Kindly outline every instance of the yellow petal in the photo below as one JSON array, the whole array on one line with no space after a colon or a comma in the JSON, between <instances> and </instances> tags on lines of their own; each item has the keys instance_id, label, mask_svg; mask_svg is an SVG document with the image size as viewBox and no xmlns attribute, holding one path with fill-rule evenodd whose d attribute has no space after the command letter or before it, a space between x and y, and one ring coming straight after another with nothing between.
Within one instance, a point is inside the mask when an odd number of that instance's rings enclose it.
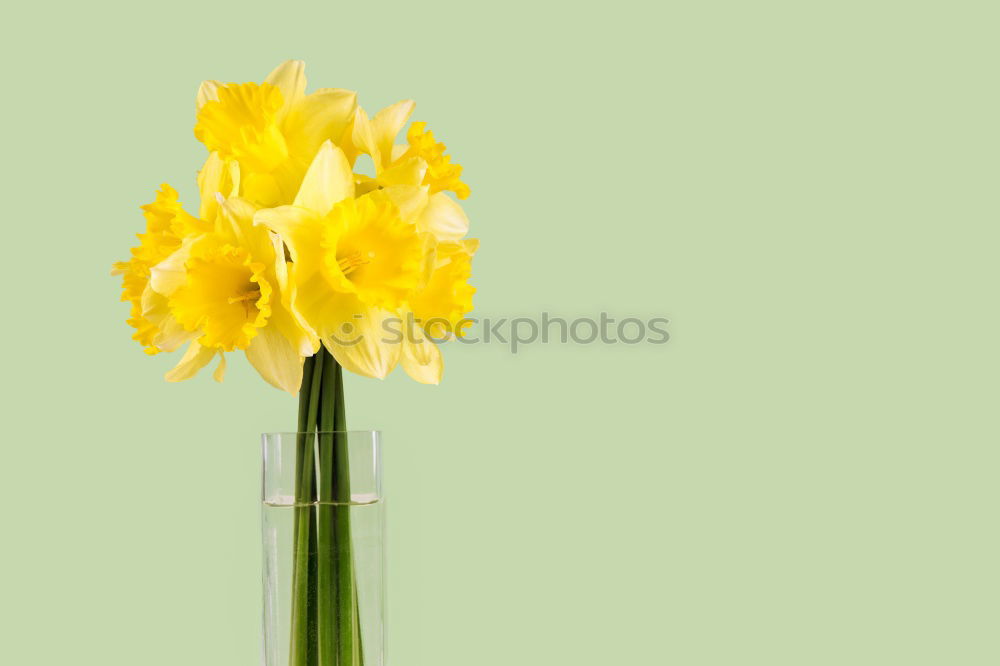
<instances>
[{"instance_id":1,"label":"yellow petal","mask_svg":"<svg viewBox=\"0 0 1000 666\"><path fill-rule=\"evenodd\" d=\"M254 224L263 225L277 233L288 247L292 260L298 264L316 262L309 262L310 258L319 253L321 237L321 221L317 214L309 210L292 206L282 206L275 208L258 210L254 217Z\"/></svg>"},{"instance_id":2,"label":"yellow petal","mask_svg":"<svg viewBox=\"0 0 1000 666\"><path fill-rule=\"evenodd\" d=\"M480 239L465 239L459 242L459 243L467 254L471 256L475 254L478 250L480 245Z\"/></svg>"},{"instance_id":3,"label":"yellow petal","mask_svg":"<svg viewBox=\"0 0 1000 666\"><path fill-rule=\"evenodd\" d=\"M253 339L245 352L248 360L265 380L275 387L293 394L298 392L302 377L302 360L292 343L270 324L262 329Z\"/></svg>"},{"instance_id":4,"label":"yellow petal","mask_svg":"<svg viewBox=\"0 0 1000 666\"><path fill-rule=\"evenodd\" d=\"M376 159L376 165L379 170L387 167L393 152L393 146L397 135L409 119L415 107L415 102L411 100L404 100L379 111L372 120L374 139L383 163Z\"/></svg>"},{"instance_id":5,"label":"yellow petal","mask_svg":"<svg viewBox=\"0 0 1000 666\"><path fill-rule=\"evenodd\" d=\"M204 104L209 101L218 100L218 88L224 85L220 82L215 80L207 80L202 82L199 88L196 99L196 109L200 110Z\"/></svg>"},{"instance_id":6,"label":"yellow petal","mask_svg":"<svg viewBox=\"0 0 1000 666\"><path fill-rule=\"evenodd\" d=\"M174 368L166 373L165 378L168 382L177 382L189 379L195 376L199 370L209 363L216 354L217 350L206 348L196 341L190 345L182 358Z\"/></svg>"},{"instance_id":7,"label":"yellow petal","mask_svg":"<svg viewBox=\"0 0 1000 666\"><path fill-rule=\"evenodd\" d=\"M311 160L323 142L329 140L339 144L355 113L357 94L352 91L336 89L323 89L306 96L289 114L284 122L284 131L290 154L300 161L303 167Z\"/></svg>"},{"instance_id":8,"label":"yellow petal","mask_svg":"<svg viewBox=\"0 0 1000 666\"><path fill-rule=\"evenodd\" d=\"M267 76L264 82L280 88L284 101L284 106L278 114L279 120L285 117L304 97L307 83L304 72L305 62L298 60L289 60L282 63Z\"/></svg>"},{"instance_id":9,"label":"yellow petal","mask_svg":"<svg viewBox=\"0 0 1000 666\"><path fill-rule=\"evenodd\" d=\"M216 195L220 195L224 198L237 195L239 187L239 169L237 161L225 160L216 152L211 152L197 178L201 201L199 215L202 220L210 221L214 219L218 209L218 199Z\"/></svg>"},{"instance_id":10,"label":"yellow petal","mask_svg":"<svg viewBox=\"0 0 1000 666\"><path fill-rule=\"evenodd\" d=\"M219 362L213 374L213 379L216 381L221 383L223 381L226 369L226 358L224 352L219 352Z\"/></svg>"},{"instance_id":11,"label":"yellow petal","mask_svg":"<svg viewBox=\"0 0 1000 666\"><path fill-rule=\"evenodd\" d=\"M361 151L371 156L375 164L380 164L379 150L375 140L375 136L371 121L363 108L357 107L353 121L352 135L351 139L354 146Z\"/></svg>"},{"instance_id":12,"label":"yellow petal","mask_svg":"<svg viewBox=\"0 0 1000 666\"><path fill-rule=\"evenodd\" d=\"M154 291L165 296L169 296L186 283L186 272L185 263L190 255L191 249L197 237L189 237L182 242L181 247L172 253L165 259L154 266L150 270L150 285Z\"/></svg>"},{"instance_id":13,"label":"yellow petal","mask_svg":"<svg viewBox=\"0 0 1000 666\"><path fill-rule=\"evenodd\" d=\"M389 168L382 171L377 178L378 183L383 186L402 185L418 186L422 185L427 167L426 162L419 158L408 158L396 164L394 164Z\"/></svg>"},{"instance_id":14,"label":"yellow petal","mask_svg":"<svg viewBox=\"0 0 1000 666\"><path fill-rule=\"evenodd\" d=\"M304 177L293 205L313 211L320 215L326 215L335 204L342 200L354 197L354 177L350 166L342 150L326 140L320 148Z\"/></svg>"},{"instance_id":15,"label":"yellow petal","mask_svg":"<svg viewBox=\"0 0 1000 666\"><path fill-rule=\"evenodd\" d=\"M419 326L413 326L413 335L405 335L402 345L400 364L409 376L420 383L429 384L439 384L443 375L443 362L442 355L438 346L423 336L423 332Z\"/></svg>"},{"instance_id":16,"label":"yellow petal","mask_svg":"<svg viewBox=\"0 0 1000 666\"><path fill-rule=\"evenodd\" d=\"M197 337L197 333L188 331L181 326L171 314L167 297L156 292L148 285L143 293L141 305L143 318L155 326L157 330L152 342L160 351L171 352Z\"/></svg>"},{"instance_id":17,"label":"yellow petal","mask_svg":"<svg viewBox=\"0 0 1000 666\"><path fill-rule=\"evenodd\" d=\"M418 222L418 229L432 234L439 240L459 240L469 232L469 220L460 205L443 192L439 192L430 196L428 203L424 209Z\"/></svg>"},{"instance_id":18,"label":"yellow petal","mask_svg":"<svg viewBox=\"0 0 1000 666\"><path fill-rule=\"evenodd\" d=\"M254 225L254 217L258 208L248 201L238 198L229 198L220 205L220 215L217 221L216 230L234 239L236 244L247 249L257 260L270 262L273 257L274 247L267 230Z\"/></svg>"},{"instance_id":19,"label":"yellow petal","mask_svg":"<svg viewBox=\"0 0 1000 666\"><path fill-rule=\"evenodd\" d=\"M392 330L398 330L400 325L398 315L394 312L374 308L356 310L357 315L343 320L342 326L335 331L323 335L322 340L324 345L345 369L367 377L384 378L397 365L400 355L401 345L397 335L393 335ZM396 320L394 325L388 320Z\"/></svg>"},{"instance_id":20,"label":"yellow petal","mask_svg":"<svg viewBox=\"0 0 1000 666\"><path fill-rule=\"evenodd\" d=\"M285 261L283 243L277 234L271 233L275 256L275 278L281 295L280 302L274 304L270 323L296 347L300 356L312 356L319 348L319 338L296 307L297 285L295 264Z\"/></svg>"},{"instance_id":21,"label":"yellow petal","mask_svg":"<svg viewBox=\"0 0 1000 666\"><path fill-rule=\"evenodd\" d=\"M167 352L172 352L176 350L186 343L197 337L197 333L185 330L174 318L171 317L165 321L154 339L154 344L160 351Z\"/></svg>"},{"instance_id":22,"label":"yellow petal","mask_svg":"<svg viewBox=\"0 0 1000 666\"><path fill-rule=\"evenodd\" d=\"M410 146L405 144L395 144L392 150L391 161L394 162L401 158L410 151Z\"/></svg>"},{"instance_id":23,"label":"yellow petal","mask_svg":"<svg viewBox=\"0 0 1000 666\"><path fill-rule=\"evenodd\" d=\"M295 182L289 188L288 183L284 182L284 178L279 179L279 173L260 173L250 172L241 177L240 183L242 196L262 207L271 207L292 199L299 183Z\"/></svg>"},{"instance_id":24,"label":"yellow petal","mask_svg":"<svg viewBox=\"0 0 1000 666\"><path fill-rule=\"evenodd\" d=\"M401 218L408 222L415 223L426 206L429 199L426 186L394 185L385 187L380 191L382 196L389 198L399 210Z\"/></svg>"}]
</instances>

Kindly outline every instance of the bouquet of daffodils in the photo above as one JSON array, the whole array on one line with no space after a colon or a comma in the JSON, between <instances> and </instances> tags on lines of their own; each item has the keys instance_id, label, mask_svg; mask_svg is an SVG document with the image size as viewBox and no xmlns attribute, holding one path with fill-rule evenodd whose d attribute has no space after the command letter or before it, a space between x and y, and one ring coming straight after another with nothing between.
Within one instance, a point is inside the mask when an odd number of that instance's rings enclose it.
<instances>
[{"instance_id":1,"label":"bouquet of daffodils","mask_svg":"<svg viewBox=\"0 0 1000 666\"><path fill-rule=\"evenodd\" d=\"M419 383L439 383L444 366L437 343L462 333L475 289L467 284L477 241L466 238L469 218L451 195L463 200L470 194L460 170L423 122L415 122L400 136L413 111L414 101L401 101L369 117L352 91L324 88L307 95L303 62L289 61L279 66L260 84L205 81L198 90L195 135L210 153L197 178L201 198L197 217L184 210L173 187L162 185L154 202L143 207L147 226L129 260L114 265L123 278L123 299L132 305L128 322L136 331L133 337L151 354L188 347L177 365L167 375L168 382L189 379L218 356L215 378L222 381L226 352L241 350L267 383L294 394L300 390L306 361L325 349L340 366L361 375L383 378L398 364ZM355 173L354 166L361 155L369 155L375 173Z\"/></svg>"},{"instance_id":2,"label":"bouquet of daffodils","mask_svg":"<svg viewBox=\"0 0 1000 666\"><path fill-rule=\"evenodd\" d=\"M218 357L214 378L223 380L226 353L241 350L266 382L299 397L295 500L294 575L289 660L294 666L360 666L362 660L351 544L349 479L342 369L382 379L399 364L417 382L438 384L444 367L438 343L462 334L475 289L467 284L477 241L465 238L470 223L457 201L470 195L460 170L422 121L408 124L415 103L403 100L370 116L358 105L355 92L326 88L307 94L303 62L287 61L260 83L203 82L198 92L195 134L209 152L196 180L201 196L196 215L185 211L172 187L163 184L152 203L143 206L147 226L129 260L114 265L123 280L123 300L129 302L134 337L150 355L188 347L166 380L188 380ZM364 154L372 172L363 174L357 165Z\"/></svg>"}]
</instances>

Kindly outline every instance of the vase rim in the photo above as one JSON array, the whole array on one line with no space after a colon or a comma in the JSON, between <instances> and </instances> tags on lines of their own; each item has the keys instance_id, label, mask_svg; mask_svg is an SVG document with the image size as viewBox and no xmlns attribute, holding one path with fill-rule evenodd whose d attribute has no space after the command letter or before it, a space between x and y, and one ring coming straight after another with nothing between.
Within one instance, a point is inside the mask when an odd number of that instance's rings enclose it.
<instances>
[{"instance_id":1,"label":"vase rim","mask_svg":"<svg viewBox=\"0 0 1000 666\"><path fill-rule=\"evenodd\" d=\"M281 431L265 432L261 434L266 437L279 437L305 435L326 435L335 434L358 435L372 435L374 434L381 435L381 430L319 430L315 431Z\"/></svg>"}]
</instances>

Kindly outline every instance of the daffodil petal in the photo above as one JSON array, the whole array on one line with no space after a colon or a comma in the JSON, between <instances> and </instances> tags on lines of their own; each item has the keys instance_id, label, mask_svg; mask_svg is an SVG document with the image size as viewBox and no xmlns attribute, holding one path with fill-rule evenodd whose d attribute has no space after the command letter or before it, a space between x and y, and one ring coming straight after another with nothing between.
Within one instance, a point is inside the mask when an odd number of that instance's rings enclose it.
<instances>
[{"instance_id":1,"label":"daffodil petal","mask_svg":"<svg viewBox=\"0 0 1000 666\"><path fill-rule=\"evenodd\" d=\"M357 107L353 121L352 135L351 140L354 146L362 152L366 153L371 156L376 165L381 164L381 159L378 147L376 143L375 136L371 121L363 108Z\"/></svg>"},{"instance_id":2,"label":"daffodil petal","mask_svg":"<svg viewBox=\"0 0 1000 666\"><path fill-rule=\"evenodd\" d=\"M417 224L419 229L430 233L440 240L459 240L469 232L469 220L460 205L443 192L439 192L430 196L427 206L423 210Z\"/></svg>"},{"instance_id":3,"label":"daffodil petal","mask_svg":"<svg viewBox=\"0 0 1000 666\"><path fill-rule=\"evenodd\" d=\"M350 166L342 150L326 140L320 148L304 177L293 205L313 211L322 216L326 214L338 202L354 196L354 177Z\"/></svg>"},{"instance_id":4,"label":"daffodil petal","mask_svg":"<svg viewBox=\"0 0 1000 666\"><path fill-rule=\"evenodd\" d=\"M423 182L427 166L426 162L419 158L408 158L383 171L376 177L379 184L385 186L401 185L420 186Z\"/></svg>"},{"instance_id":5,"label":"daffodil petal","mask_svg":"<svg viewBox=\"0 0 1000 666\"><path fill-rule=\"evenodd\" d=\"M265 381L282 390L294 394L298 392L302 377L302 360L292 342L270 325L265 327L255 336L245 351L247 358Z\"/></svg>"},{"instance_id":6,"label":"daffodil petal","mask_svg":"<svg viewBox=\"0 0 1000 666\"><path fill-rule=\"evenodd\" d=\"M219 362L213 374L213 379L216 381L221 383L224 379L227 365L225 354L220 351L219 354Z\"/></svg>"},{"instance_id":7,"label":"daffodil petal","mask_svg":"<svg viewBox=\"0 0 1000 666\"><path fill-rule=\"evenodd\" d=\"M165 379L169 382L177 382L189 379L195 376L199 370L208 364L216 354L217 350L205 347L196 341L191 343L184 355L175 367L165 374Z\"/></svg>"},{"instance_id":8,"label":"daffodil petal","mask_svg":"<svg viewBox=\"0 0 1000 666\"><path fill-rule=\"evenodd\" d=\"M237 162L224 160L217 152L212 152L207 159L197 178L201 201L199 215L200 219L209 221L213 220L218 210L218 194L225 198L236 195L239 186Z\"/></svg>"},{"instance_id":9,"label":"daffodil petal","mask_svg":"<svg viewBox=\"0 0 1000 666\"><path fill-rule=\"evenodd\" d=\"M218 90L223 84L216 80L207 80L202 82L199 88L196 99L196 107L199 111L206 102L218 100Z\"/></svg>"},{"instance_id":10,"label":"daffodil petal","mask_svg":"<svg viewBox=\"0 0 1000 666\"><path fill-rule=\"evenodd\" d=\"M287 246L293 261L300 262L308 255L319 250L321 231L317 214L310 210L293 206L281 206L276 208L258 210L254 217L254 224L265 226L278 234Z\"/></svg>"},{"instance_id":11,"label":"daffodil petal","mask_svg":"<svg viewBox=\"0 0 1000 666\"><path fill-rule=\"evenodd\" d=\"M150 285L154 291L165 296L170 296L180 287L185 284L187 277L185 263L190 255L191 248L196 239L195 237L189 237L182 242L181 247L173 252L165 259L150 269Z\"/></svg>"},{"instance_id":12,"label":"daffodil petal","mask_svg":"<svg viewBox=\"0 0 1000 666\"><path fill-rule=\"evenodd\" d=\"M382 196L389 198L397 207L403 220L414 223L418 220L429 200L426 187L422 186L398 185L384 187L380 192Z\"/></svg>"},{"instance_id":13,"label":"daffodil petal","mask_svg":"<svg viewBox=\"0 0 1000 666\"><path fill-rule=\"evenodd\" d=\"M284 105L278 113L279 120L285 117L304 98L307 81L304 73L305 63L299 60L289 60L282 63L267 76L264 82L273 85L280 89L284 100Z\"/></svg>"},{"instance_id":14,"label":"daffodil petal","mask_svg":"<svg viewBox=\"0 0 1000 666\"><path fill-rule=\"evenodd\" d=\"M312 356L319 348L320 342L318 337L295 306L297 291L297 281L295 277L295 264L285 261L282 239L276 234L271 233L275 256L275 275L281 296L280 303L274 303L270 324L276 327L298 350L299 356Z\"/></svg>"},{"instance_id":15,"label":"daffodil petal","mask_svg":"<svg viewBox=\"0 0 1000 666\"><path fill-rule=\"evenodd\" d=\"M415 107L415 102L411 100L404 100L380 110L372 120L372 125L375 142L382 159L388 162L392 155L395 138L409 119ZM376 162L380 169L388 166L387 162L380 165Z\"/></svg>"},{"instance_id":16,"label":"daffodil petal","mask_svg":"<svg viewBox=\"0 0 1000 666\"><path fill-rule=\"evenodd\" d=\"M156 292L148 285L142 295L141 305L143 318L155 326L156 332L152 342L160 351L171 352L197 337L197 333L184 329L176 320L170 311L168 298Z\"/></svg>"},{"instance_id":17,"label":"daffodil petal","mask_svg":"<svg viewBox=\"0 0 1000 666\"><path fill-rule=\"evenodd\" d=\"M357 94L352 91L336 89L323 89L304 97L288 115L284 123L284 134L289 147L290 154L307 156L306 160L314 155L323 142L329 140L339 144L355 113Z\"/></svg>"},{"instance_id":18,"label":"daffodil petal","mask_svg":"<svg viewBox=\"0 0 1000 666\"><path fill-rule=\"evenodd\" d=\"M401 345L391 331L398 330L398 325L394 330L389 319L399 319L396 313L374 308L363 311L343 323L351 328L343 328L333 333L326 333L322 337L323 344L344 368L355 373L374 378L383 378L389 374L399 361Z\"/></svg>"},{"instance_id":19,"label":"daffodil petal","mask_svg":"<svg viewBox=\"0 0 1000 666\"><path fill-rule=\"evenodd\" d=\"M231 234L236 239L236 244L247 249L251 255L262 261L270 262L274 252L274 247L269 234L265 229L254 226L254 219L257 207L248 201L238 198L231 198L224 201L219 208L220 213L216 227L226 235Z\"/></svg>"},{"instance_id":20,"label":"daffodil petal","mask_svg":"<svg viewBox=\"0 0 1000 666\"><path fill-rule=\"evenodd\" d=\"M154 340L154 344L160 351L167 352L172 352L177 350L184 344L192 340L198 336L197 332L188 331L171 317L164 322Z\"/></svg>"},{"instance_id":21,"label":"daffodil petal","mask_svg":"<svg viewBox=\"0 0 1000 666\"><path fill-rule=\"evenodd\" d=\"M392 149L391 160L394 162L400 159L410 150L410 146L406 144L395 144Z\"/></svg>"},{"instance_id":22,"label":"daffodil petal","mask_svg":"<svg viewBox=\"0 0 1000 666\"><path fill-rule=\"evenodd\" d=\"M415 340L406 334L402 343L400 364L409 376L420 383L439 385L443 375L443 359L439 347L419 333ZM419 331L419 326L414 328Z\"/></svg>"}]
</instances>

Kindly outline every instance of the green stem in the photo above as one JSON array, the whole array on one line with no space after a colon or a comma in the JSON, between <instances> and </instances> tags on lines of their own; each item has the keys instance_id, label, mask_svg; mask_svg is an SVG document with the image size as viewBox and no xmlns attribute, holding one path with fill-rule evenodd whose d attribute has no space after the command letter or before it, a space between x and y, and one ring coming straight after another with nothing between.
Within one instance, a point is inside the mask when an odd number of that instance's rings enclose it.
<instances>
[{"instance_id":1,"label":"green stem","mask_svg":"<svg viewBox=\"0 0 1000 666\"><path fill-rule=\"evenodd\" d=\"M318 355L305 360L299 407L299 428L297 438L295 490L293 595L291 625L290 666L318 666L318 655L314 645L317 626L317 617L315 603L316 579L312 572L313 568L316 537L312 529L315 495L313 480L314 474L314 458L313 451L323 369L323 359Z\"/></svg>"},{"instance_id":2,"label":"green stem","mask_svg":"<svg viewBox=\"0 0 1000 666\"><path fill-rule=\"evenodd\" d=\"M335 460L334 469L334 524L336 551L334 559L337 578L337 626L339 653L339 663L343 666L356 666L362 663L360 641L356 640L358 623L356 582L354 569L350 511L351 501L349 453L343 385L342 368L338 365L335 372L334 382L336 392L332 407L339 432L334 435L333 456Z\"/></svg>"},{"instance_id":3,"label":"green stem","mask_svg":"<svg viewBox=\"0 0 1000 666\"><path fill-rule=\"evenodd\" d=\"M360 630L357 583L354 569L350 509L351 504L349 451L346 423L342 368L324 348L305 362L299 407L299 434L297 441L295 535L290 666L363 666Z\"/></svg>"},{"instance_id":4,"label":"green stem","mask_svg":"<svg viewBox=\"0 0 1000 666\"><path fill-rule=\"evenodd\" d=\"M333 455L334 431L339 430L334 405L340 393L336 379L340 372L340 366L323 349L318 353L326 357L326 362L334 361L324 375L321 385L321 405L319 415L319 463L320 467L317 515L317 608L320 620L318 639L321 666L333 666L337 664L340 633L338 629L342 619L338 617L336 599L338 586L336 536L335 528L336 516L334 479L336 462Z\"/></svg>"}]
</instances>

